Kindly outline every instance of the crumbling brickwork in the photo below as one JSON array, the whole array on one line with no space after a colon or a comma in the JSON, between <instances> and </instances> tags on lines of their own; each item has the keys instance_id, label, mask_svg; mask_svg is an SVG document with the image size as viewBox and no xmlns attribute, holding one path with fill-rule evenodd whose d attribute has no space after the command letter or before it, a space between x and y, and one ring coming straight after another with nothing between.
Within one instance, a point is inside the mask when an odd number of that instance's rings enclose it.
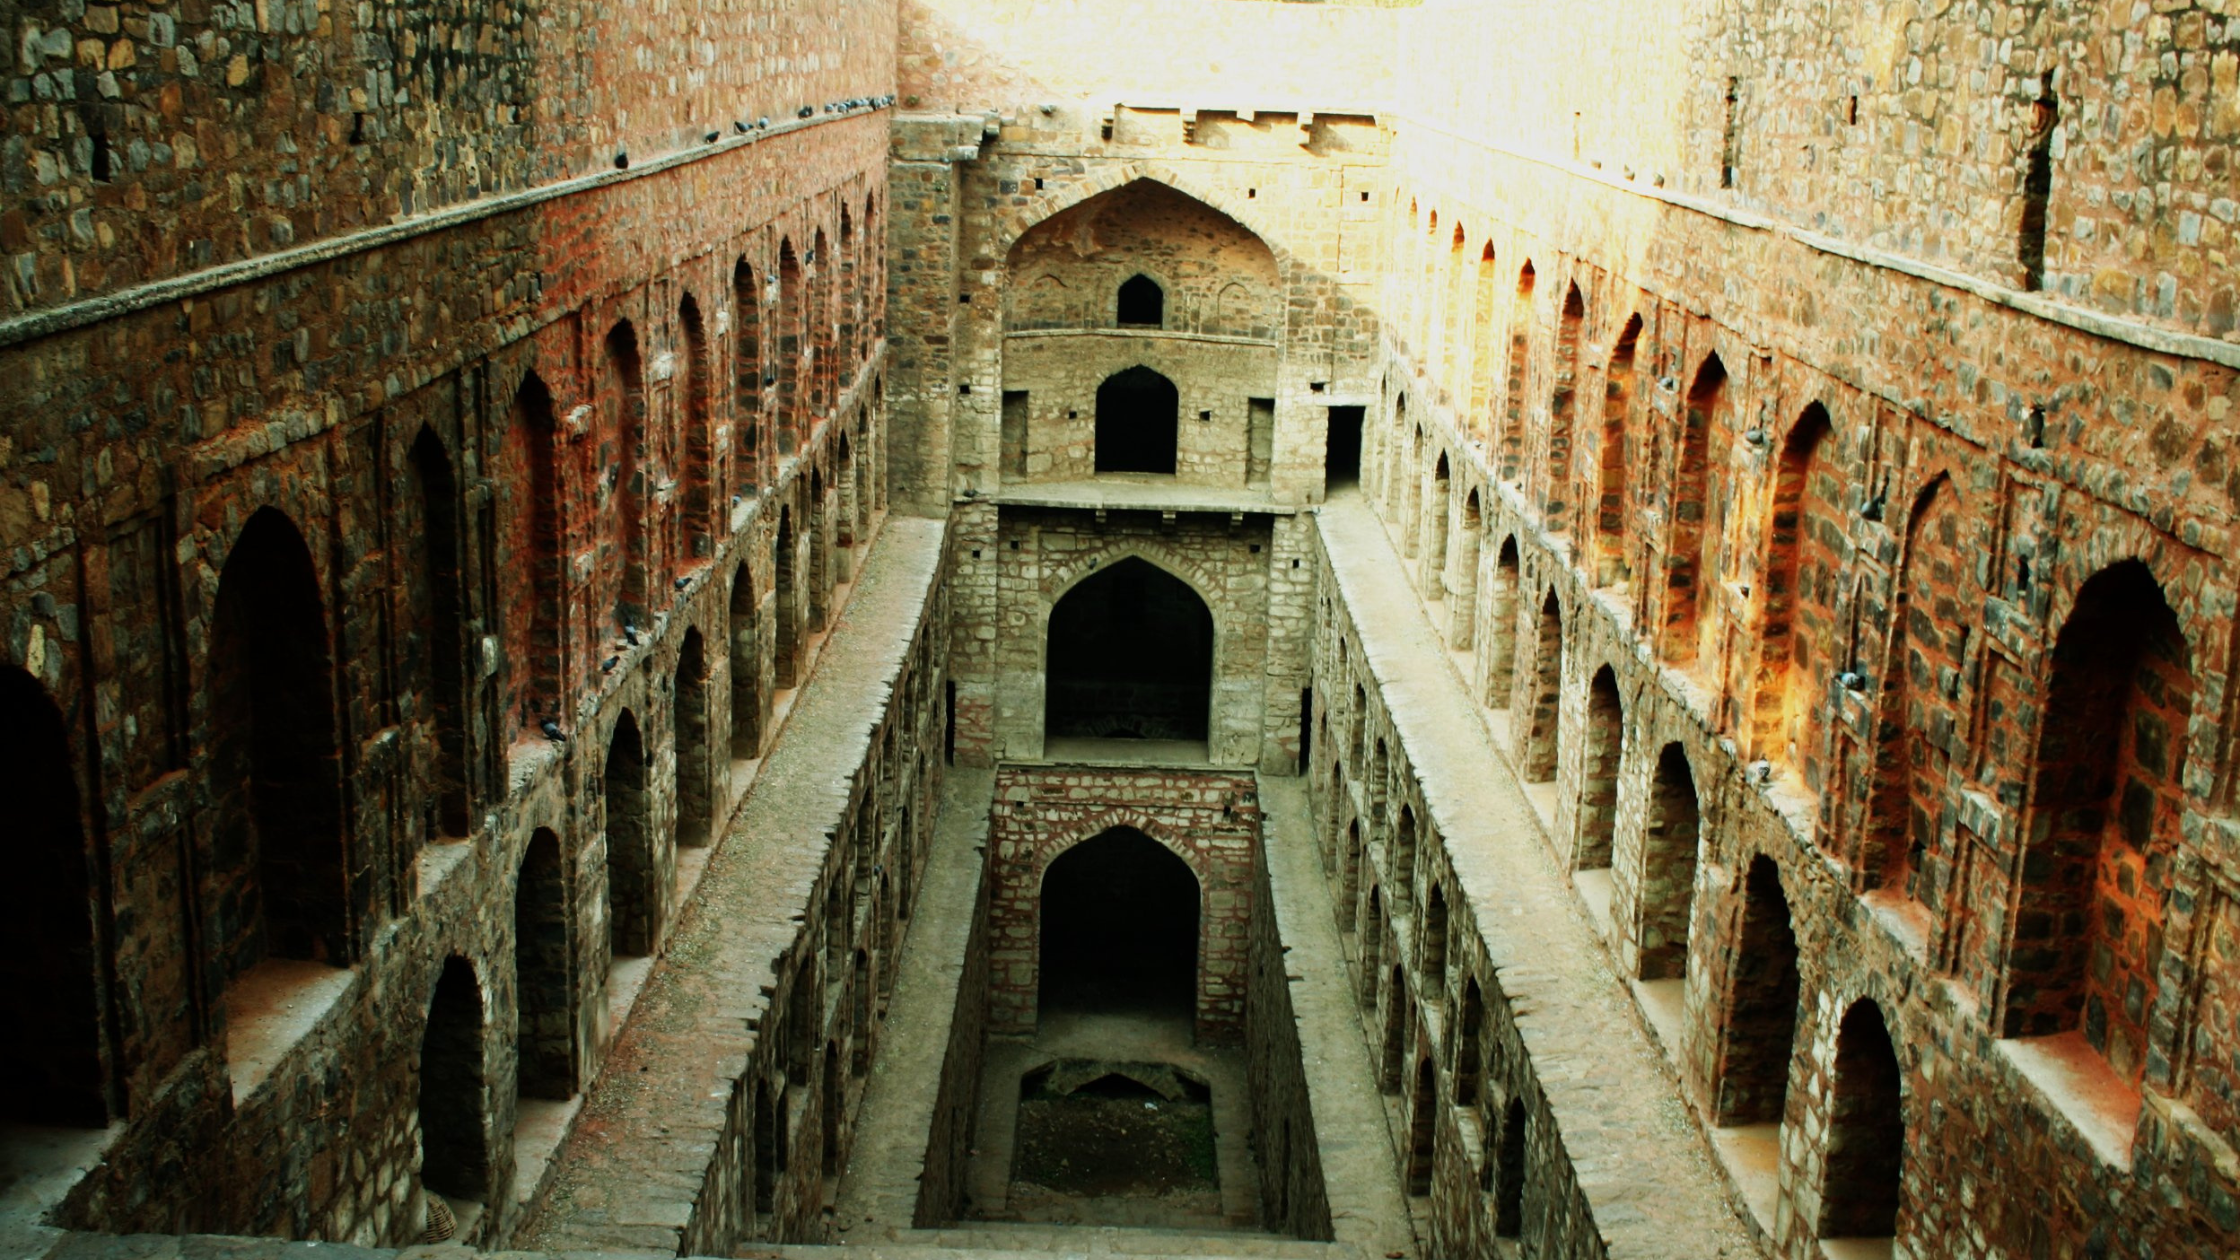
<instances>
[{"instance_id":1,"label":"crumbling brickwork","mask_svg":"<svg viewBox=\"0 0 2240 1260\"><path fill-rule=\"evenodd\" d=\"M537 180L535 195L371 232L365 214L298 202L293 255L267 215L226 208L222 247L143 258L33 230L7 330L11 658L31 714L51 706L81 805L71 832L100 853L98 881L79 895L96 957L64 999L103 1031L50 1055L79 1091L73 1119L121 1122L65 1218L109 1229L202 1229L401 1244L422 1231L422 1177L442 1179L426 1107L463 1107L472 1183L443 1190L482 1205L477 1236L500 1240L517 1224L515 1117L588 1088L695 871L788 701L776 678L815 649L838 587L883 520L879 315L884 126L864 107L725 138L665 164L556 186L535 152L502 140L488 186L385 198L400 212ZM135 16L109 8L79 18L146 56L136 73L85 74L63 131L109 110L117 164L95 181L81 161L7 215L59 225L53 198L91 197L94 233L128 212L180 247L191 244L202 202L158 228L175 162L222 161L237 187L286 145L209 117L139 164L162 83L196 94L243 65L275 106L287 39L310 39L312 13L286 17L287 37L189 36L172 13ZM439 975L467 975L479 1018L465 1038L427 1044L473 1060L465 1095L431 1097L444 1073L416 1052ZM787 306L763 278L815 240L823 310ZM760 374L824 382L784 413ZM16 134L8 179L47 170ZM339 1110L320 1081L353 1080L356 1100ZM258 255L237 278L193 267ZM23 45L39 63L51 29L42 20ZM143 282L192 271L160 297Z\"/></svg>"}]
</instances>

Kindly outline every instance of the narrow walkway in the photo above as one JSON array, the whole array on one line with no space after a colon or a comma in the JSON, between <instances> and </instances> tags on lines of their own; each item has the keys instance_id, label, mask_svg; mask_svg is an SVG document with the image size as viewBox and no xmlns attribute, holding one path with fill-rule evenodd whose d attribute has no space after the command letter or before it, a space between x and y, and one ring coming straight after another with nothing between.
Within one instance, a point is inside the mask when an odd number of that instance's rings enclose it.
<instances>
[{"instance_id":1,"label":"narrow walkway","mask_svg":"<svg viewBox=\"0 0 2240 1260\"><path fill-rule=\"evenodd\" d=\"M1400 1164L1359 1016L1361 1010L1349 979L1328 880L1321 866L1309 812L1305 779L1262 776L1258 779L1265 850L1279 934L1286 948L1285 963L1335 1240L1364 1256L1422 1255L1399 1172Z\"/></svg>"},{"instance_id":2,"label":"narrow walkway","mask_svg":"<svg viewBox=\"0 0 2240 1260\"><path fill-rule=\"evenodd\" d=\"M1536 1083L1548 1101L1560 1139L1613 1260L1677 1260L1758 1255L1748 1229L1735 1214L1700 1131L1637 1019L1626 987L1609 968L1600 941L1536 833L1523 792L1489 739L1378 519L1358 492L1332 498L1319 512L1320 536L1344 603L1359 633L1361 653L1424 791L1427 808L1456 874L1456 908L1466 906L1512 1008Z\"/></svg>"},{"instance_id":3,"label":"narrow walkway","mask_svg":"<svg viewBox=\"0 0 2240 1260\"><path fill-rule=\"evenodd\" d=\"M922 887L888 1005L886 1026L858 1112L854 1151L838 1190L836 1220L837 1240L852 1245L895 1238L912 1227L958 1001L983 873L994 777L992 770L956 767L947 771Z\"/></svg>"},{"instance_id":4,"label":"narrow walkway","mask_svg":"<svg viewBox=\"0 0 2240 1260\"><path fill-rule=\"evenodd\" d=\"M846 810L853 772L866 758L940 571L947 524L939 519L890 517L783 732L722 839L590 1093L575 1131L561 1149L542 1210L515 1247L551 1251L657 1251L674 1256L714 1159L734 1083L744 1071L775 983L775 963L797 942L837 824Z\"/></svg>"}]
</instances>

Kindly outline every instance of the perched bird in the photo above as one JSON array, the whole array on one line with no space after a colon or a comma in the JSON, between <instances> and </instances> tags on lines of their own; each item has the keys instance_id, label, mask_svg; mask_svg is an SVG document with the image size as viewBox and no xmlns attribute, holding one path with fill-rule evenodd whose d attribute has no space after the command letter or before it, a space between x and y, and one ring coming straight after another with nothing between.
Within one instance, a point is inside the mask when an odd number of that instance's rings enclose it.
<instances>
[{"instance_id":1,"label":"perched bird","mask_svg":"<svg viewBox=\"0 0 2240 1260\"><path fill-rule=\"evenodd\" d=\"M606 658L602 663L601 667L603 672L611 672L620 662L620 657L618 655Z\"/></svg>"},{"instance_id":2,"label":"perched bird","mask_svg":"<svg viewBox=\"0 0 2240 1260\"><path fill-rule=\"evenodd\" d=\"M721 136L720 130L710 130L705 133L704 140L708 143L715 143Z\"/></svg>"},{"instance_id":3,"label":"perched bird","mask_svg":"<svg viewBox=\"0 0 2240 1260\"><path fill-rule=\"evenodd\" d=\"M1837 680L1839 684L1848 690L1855 691L1863 690L1866 681L1863 675L1856 671L1847 670L1838 674Z\"/></svg>"},{"instance_id":4,"label":"perched bird","mask_svg":"<svg viewBox=\"0 0 2240 1260\"><path fill-rule=\"evenodd\" d=\"M1881 521L1884 517L1887 501L1887 488L1877 491L1860 510L1862 518L1869 521Z\"/></svg>"},{"instance_id":5,"label":"perched bird","mask_svg":"<svg viewBox=\"0 0 2240 1260\"><path fill-rule=\"evenodd\" d=\"M548 740L563 743L567 742L567 736L555 720L548 718L540 721L540 730Z\"/></svg>"},{"instance_id":6,"label":"perched bird","mask_svg":"<svg viewBox=\"0 0 2240 1260\"><path fill-rule=\"evenodd\" d=\"M632 647L640 646L640 639L638 629L634 625L626 623L623 628L625 642Z\"/></svg>"},{"instance_id":7,"label":"perched bird","mask_svg":"<svg viewBox=\"0 0 2240 1260\"><path fill-rule=\"evenodd\" d=\"M690 585L691 579L689 576L679 576L674 581L674 588L680 591L685 589Z\"/></svg>"},{"instance_id":8,"label":"perched bird","mask_svg":"<svg viewBox=\"0 0 2240 1260\"><path fill-rule=\"evenodd\" d=\"M1770 780L1772 768L1769 760L1761 759L1748 764L1747 772L1752 783L1763 784Z\"/></svg>"},{"instance_id":9,"label":"perched bird","mask_svg":"<svg viewBox=\"0 0 2240 1260\"><path fill-rule=\"evenodd\" d=\"M767 129L770 125L770 119L766 116L759 116L755 124L756 129Z\"/></svg>"},{"instance_id":10,"label":"perched bird","mask_svg":"<svg viewBox=\"0 0 2240 1260\"><path fill-rule=\"evenodd\" d=\"M812 116L814 112L813 106L808 105L802 105L797 112L797 117L802 118L808 118Z\"/></svg>"},{"instance_id":11,"label":"perched bird","mask_svg":"<svg viewBox=\"0 0 2240 1260\"><path fill-rule=\"evenodd\" d=\"M629 162L629 158L626 151L619 151L614 155L613 164L616 169L627 169Z\"/></svg>"},{"instance_id":12,"label":"perched bird","mask_svg":"<svg viewBox=\"0 0 2240 1260\"><path fill-rule=\"evenodd\" d=\"M734 120L733 127L735 132L741 134L747 133L750 129L748 124L743 120Z\"/></svg>"}]
</instances>

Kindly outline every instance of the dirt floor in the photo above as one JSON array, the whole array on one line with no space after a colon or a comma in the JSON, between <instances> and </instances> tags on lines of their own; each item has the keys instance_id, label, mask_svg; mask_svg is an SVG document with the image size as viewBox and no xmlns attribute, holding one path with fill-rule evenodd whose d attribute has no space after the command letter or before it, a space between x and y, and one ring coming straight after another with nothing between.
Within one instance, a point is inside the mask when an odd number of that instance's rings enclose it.
<instances>
[{"instance_id":1,"label":"dirt floor","mask_svg":"<svg viewBox=\"0 0 2240 1260\"><path fill-rule=\"evenodd\" d=\"M1222 1208L1211 1094L1207 1087L1161 1064L1062 1060L1022 1083L1007 1219L1055 1223L1222 1225Z\"/></svg>"}]
</instances>

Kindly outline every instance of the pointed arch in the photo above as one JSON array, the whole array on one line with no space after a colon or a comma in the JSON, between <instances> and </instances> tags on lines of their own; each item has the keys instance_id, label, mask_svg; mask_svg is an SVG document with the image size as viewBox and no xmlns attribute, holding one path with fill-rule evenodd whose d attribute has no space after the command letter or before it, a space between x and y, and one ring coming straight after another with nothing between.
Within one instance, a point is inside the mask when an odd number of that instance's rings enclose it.
<instances>
[{"instance_id":1,"label":"pointed arch","mask_svg":"<svg viewBox=\"0 0 2240 1260\"><path fill-rule=\"evenodd\" d=\"M1595 541L1593 572L1596 585L1608 585L1628 580L1627 536L1631 413L1633 405L1638 344L1643 330L1643 319L1637 314L1630 316L1614 346L1605 380L1594 511Z\"/></svg>"},{"instance_id":2,"label":"pointed arch","mask_svg":"<svg viewBox=\"0 0 2240 1260\"><path fill-rule=\"evenodd\" d=\"M1366 901L1364 920L1361 926L1360 1000L1365 1012L1372 1016L1376 1013L1382 970L1383 938L1385 920L1381 887L1372 879Z\"/></svg>"},{"instance_id":3,"label":"pointed arch","mask_svg":"<svg viewBox=\"0 0 2240 1260\"><path fill-rule=\"evenodd\" d=\"M469 713L462 606L464 598L458 489L450 454L432 428L423 426L410 452L420 516L421 554L411 593L416 622L426 648L423 682L433 729L435 796L432 831L446 838L465 838L470 830Z\"/></svg>"},{"instance_id":4,"label":"pointed arch","mask_svg":"<svg viewBox=\"0 0 2240 1260\"><path fill-rule=\"evenodd\" d=\"M1829 1104L1828 1137L1817 1234L1823 1238L1883 1238L1895 1236L1902 1207L1905 1135L1902 1071L1880 1006L1869 998L1852 1004L1839 1025Z\"/></svg>"},{"instance_id":5,"label":"pointed arch","mask_svg":"<svg viewBox=\"0 0 2240 1260\"><path fill-rule=\"evenodd\" d=\"M761 347L760 294L752 268L742 255L734 264L732 283L732 356L734 441L737 461L733 484L737 493L751 497L761 489L762 402L764 381Z\"/></svg>"},{"instance_id":6,"label":"pointed arch","mask_svg":"<svg viewBox=\"0 0 2240 1260\"><path fill-rule=\"evenodd\" d=\"M833 343L834 317L834 265L828 237L822 227L815 228L810 252L806 260L808 296L804 312L803 350L809 376L809 410L801 425L801 440L808 440L833 407L836 359Z\"/></svg>"},{"instance_id":7,"label":"pointed arch","mask_svg":"<svg viewBox=\"0 0 2240 1260\"><path fill-rule=\"evenodd\" d=\"M1400 807L1393 833L1390 877L1395 887L1394 898L1404 903L1411 893L1414 885L1414 872L1419 846L1418 821L1411 804L1403 803Z\"/></svg>"},{"instance_id":8,"label":"pointed arch","mask_svg":"<svg viewBox=\"0 0 2240 1260\"><path fill-rule=\"evenodd\" d=\"M1435 1146L1437 1110L1437 1067L1430 1055L1421 1055L1417 1061L1409 1108L1409 1132L1405 1176L1407 1191L1412 1196L1430 1195Z\"/></svg>"},{"instance_id":9,"label":"pointed arch","mask_svg":"<svg viewBox=\"0 0 2240 1260\"><path fill-rule=\"evenodd\" d=\"M2125 559L2100 570L2082 584L2054 642L2040 715L2012 941L2006 962L2003 1036L2080 1035L2122 1081L2137 1089L2151 1054L2172 863L2187 802L2183 782L2195 689L2191 648L2161 583L2142 561Z\"/></svg>"},{"instance_id":10,"label":"pointed arch","mask_svg":"<svg viewBox=\"0 0 2240 1260\"><path fill-rule=\"evenodd\" d=\"M206 678L210 731L207 782L215 802L216 853L233 856L210 874L215 885L208 941L230 978L269 958L303 959L347 966L355 953L350 921L333 670L323 596L311 553L293 520L268 506L255 511L236 539L221 572L212 620L212 645Z\"/></svg>"},{"instance_id":11,"label":"pointed arch","mask_svg":"<svg viewBox=\"0 0 2240 1260\"><path fill-rule=\"evenodd\" d=\"M1781 1124L1794 1050L1794 1034L1800 990L1798 948L1789 905L1776 861L1761 853L1752 859L1743 882L1743 907L1720 1050L1720 1075L1716 1104L1716 1122L1723 1125Z\"/></svg>"},{"instance_id":12,"label":"pointed arch","mask_svg":"<svg viewBox=\"0 0 2240 1260\"><path fill-rule=\"evenodd\" d=\"M1560 761L1560 718L1561 672L1564 647L1564 627L1560 601L1552 586L1546 593L1537 619L1531 687L1522 715L1524 719L1522 768L1527 782L1548 782L1555 778Z\"/></svg>"},{"instance_id":13,"label":"pointed arch","mask_svg":"<svg viewBox=\"0 0 2240 1260\"><path fill-rule=\"evenodd\" d=\"M1518 596L1521 583L1521 567L1516 538L1512 535L1505 537L1498 551L1491 587L1487 622L1486 683L1486 703L1494 709L1507 710L1512 709L1515 686L1515 662L1518 631Z\"/></svg>"},{"instance_id":14,"label":"pointed arch","mask_svg":"<svg viewBox=\"0 0 2240 1260\"><path fill-rule=\"evenodd\" d=\"M1497 1237L1516 1238L1522 1234L1528 1140L1528 1115L1521 1096L1513 1093L1503 1111L1494 1160L1494 1231Z\"/></svg>"},{"instance_id":15,"label":"pointed arch","mask_svg":"<svg viewBox=\"0 0 2240 1260\"><path fill-rule=\"evenodd\" d=\"M1163 328L1165 320L1165 293L1163 287L1150 277L1138 272L1120 284L1116 297L1116 325L1122 327Z\"/></svg>"},{"instance_id":16,"label":"pointed arch","mask_svg":"<svg viewBox=\"0 0 2240 1260\"><path fill-rule=\"evenodd\" d=\"M1423 913L1420 947L1420 967L1426 987L1435 994L1443 994L1445 990L1449 931L1447 903L1443 883L1435 878L1431 882Z\"/></svg>"},{"instance_id":17,"label":"pointed arch","mask_svg":"<svg viewBox=\"0 0 2240 1260\"><path fill-rule=\"evenodd\" d=\"M1833 639L1833 583L1838 572L1834 536L1841 536L1833 517L1838 490L1830 453L1834 437L1826 408L1816 402L1807 407L1789 433L1776 465L1774 493L1769 517L1757 683L1754 696L1755 747L1790 764L1808 768L1807 783L1818 784L1817 763L1807 731L1823 689L1815 681L1832 675L1835 663L1819 659L1817 652Z\"/></svg>"},{"instance_id":18,"label":"pointed arch","mask_svg":"<svg viewBox=\"0 0 2240 1260\"><path fill-rule=\"evenodd\" d=\"M683 343L681 392L682 450L682 498L685 522L679 538L685 562L713 557L718 534L713 499L712 471L714 463L711 397L712 373L706 328L697 300L687 292L679 303L678 319Z\"/></svg>"},{"instance_id":19,"label":"pointed arch","mask_svg":"<svg viewBox=\"0 0 2240 1260\"><path fill-rule=\"evenodd\" d=\"M781 691L799 685L801 623L799 582L797 577L798 547L794 531L790 505L781 505L775 541L775 631L774 688Z\"/></svg>"},{"instance_id":20,"label":"pointed arch","mask_svg":"<svg viewBox=\"0 0 2240 1260\"><path fill-rule=\"evenodd\" d=\"M646 756L635 715L624 710L610 739L605 762L602 800L607 866L609 951L612 958L650 956L655 950L659 929L661 895L656 876L656 839L646 773Z\"/></svg>"},{"instance_id":21,"label":"pointed arch","mask_svg":"<svg viewBox=\"0 0 2240 1260\"><path fill-rule=\"evenodd\" d=\"M804 346L803 337L802 266L790 238L781 238L778 271L778 299L772 322L775 326L774 347L777 363L775 430L778 456L791 455L800 449L803 431L804 392L800 378Z\"/></svg>"},{"instance_id":22,"label":"pointed arch","mask_svg":"<svg viewBox=\"0 0 2240 1260\"><path fill-rule=\"evenodd\" d=\"M840 302L835 370L841 374L841 387L843 391L858 361L857 343L862 297L858 248L853 228L853 221L847 204L842 200L838 210L838 247Z\"/></svg>"},{"instance_id":23,"label":"pointed arch","mask_svg":"<svg viewBox=\"0 0 2240 1260\"><path fill-rule=\"evenodd\" d=\"M1475 268L1471 347L1472 360L1468 390L1466 426L1473 440L1483 442L1488 436L1488 422L1496 405L1495 390L1497 368L1507 348L1495 321L1499 284L1496 250L1490 240L1483 246Z\"/></svg>"},{"instance_id":24,"label":"pointed arch","mask_svg":"<svg viewBox=\"0 0 2240 1260\"><path fill-rule=\"evenodd\" d=\"M1960 715L1955 686L1975 610L1962 602L1971 563L1959 493L1949 478L1939 474L1919 493L1907 522L1891 611L1884 677L1875 681L1879 690L1873 782L1868 825L1861 845L1860 874L1867 887L1922 901L1918 877L1926 860L1944 849L1940 824L1946 791L1944 769L1954 752L1950 741Z\"/></svg>"},{"instance_id":25,"label":"pointed arch","mask_svg":"<svg viewBox=\"0 0 2240 1260\"><path fill-rule=\"evenodd\" d=\"M1515 481L1522 471L1525 453L1524 384L1530 349L1536 270L1529 258L1520 269L1510 308L1510 340L1505 380L1506 399L1495 452L1499 476L1505 481Z\"/></svg>"},{"instance_id":26,"label":"pointed arch","mask_svg":"<svg viewBox=\"0 0 2240 1260\"><path fill-rule=\"evenodd\" d=\"M422 1182L427 1189L453 1200L475 1203L489 1202L492 1165L488 1128L489 1105L483 995L472 964L456 954L445 960L428 1008L420 1054L418 1107Z\"/></svg>"},{"instance_id":27,"label":"pointed arch","mask_svg":"<svg viewBox=\"0 0 2240 1260\"><path fill-rule=\"evenodd\" d=\"M688 846L702 846L713 842L717 808L711 730L710 678L703 639L697 627L688 627L681 645L673 685L675 743L673 792L677 811L677 843Z\"/></svg>"},{"instance_id":28,"label":"pointed arch","mask_svg":"<svg viewBox=\"0 0 2240 1260\"><path fill-rule=\"evenodd\" d=\"M517 1094L519 1098L562 1101L575 1093L575 1055L572 945L565 874L558 836L548 828L539 828L531 835L517 875L514 906Z\"/></svg>"},{"instance_id":29,"label":"pointed arch","mask_svg":"<svg viewBox=\"0 0 2240 1260\"><path fill-rule=\"evenodd\" d=\"M8 801L11 862L8 879L0 887L0 1014L0 1121L96 1127L106 1123L109 1111L101 1049L101 1010L91 861L69 729L61 709L34 676L13 665L0 665L0 798Z\"/></svg>"},{"instance_id":30,"label":"pointed arch","mask_svg":"<svg viewBox=\"0 0 2240 1260\"><path fill-rule=\"evenodd\" d=\"M641 354L635 328L628 319L616 321L605 337L600 363L599 392L604 432L614 444L617 463L611 470L613 493L609 515L610 536L619 547L620 582L615 593L612 617L617 628L650 624L648 594L653 584L648 535L653 529L646 481L651 454Z\"/></svg>"},{"instance_id":31,"label":"pointed arch","mask_svg":"<svg viewBox=\"0 0 2240 1260\"><path fill-rule=\"evenodd\" d=\"M1046 626L1045 738L1205 740L1209 730L1216 628L1208 602L1187 582L1148 560L1132 555L1080 579L1053 604Z\"/></svg>"},{"instance_id":32,"label":"pointed arch","mask_svg":"<svg viewBox=\"0 0 2240 1260\"><path fill-rule=\"evenodd\" d=\"M1111 826L1056 855L1044 870L1037 903L1039 937L1037 1013L1142 1011L1147 1013L1194 1016L1199 1004L1202 894L1199 877L1186 860L1137 827Z\"/></svg>"},{"instance_id":33,"label":"pointed arch","mask_svg":"<svg viewBox=\"0 0 2240 1260\"><path fill-rule=\"evenodd\" d=\"M1475 976L1466 976L1464 984L1457 1032L1455 1061L1453 1067L1455 1083L1455 1101L1458 1106L1472 1106L1478 1102L1483 1063L1484 1002L1482 989Z\"/></svg>"},{"instance_id":34,"label":"pointed arch","mask_svg":"<svg viewBox=\"0 0 2240 1260\"><path fill-rule=\"evenodd\" d=\"M804 532L808 550L807 577L807 611L809 631L813 635L827 630L833 584L832 545L832 510L821 459L810 466L807 485L808 525Z\"/></svg>"},{"instance_id":35,"label":"pointed arch","mask_svg":"<svg viewBox=\"0 0 2240 1260\"><path fill-rule=\"evenodd\" d=\"M1686 976L1692 920L1692 907L1699 857L1701 805L1690 761L1680 743L1667 743L1660 751L1651 784L1637 896L1636 934L1639 978L1645 980L1681 979Z\"/></svg>"},{"instance_id":36,"label":"pointed arch","mask_svg":"<svg viewBox=\"0 0 2240 1260\"><path fill-rule=\"evenodd\" d=\"M1588 690L1584 735L1585 739L1574 863L1576 870L1604 870L1612 865L1618 810L1618 779L1623 760L1625 716L1623 702L1613 670L1605 663L1594 675Z\"/></svg>"},{"instance_id":37,"label":"pointed arch","mask_svg":"<svg viewBox=\"0 0 2240 1260\"><path fill-rule=\"evenodd\" d=\"M1702 588L1713 579L1715 568L1709 533L1711 470L1724 462L1714 456L1715 435L1726 425L1727 372L1717 352L1711 352L1699 368L1683 406L1682 429L1670 478L1670 542L1667 556L1663 618L1663 656L1674 664L1690 664L1698 658L1698 621Z\"/></svg>"},{"instance_id":38,"label":"pointed arch","mask_svg":"<svg viewBox=\"0 0 2240 1260\"><path fill-rule=\"evenodd\" d=\"M1450 623L1448 628L1450 647L1457 651L1471 651L1475 646L1478 578L1483 529L1483 514L1479 489L1472 487L1465 496L1446 571Z\"/></svg>"},{"instance_id":39,"label":"pointed arch","mask_svg":"<svg viewBox=\"0 0 2240 1260\"><path fill-rule=\"evenodd\" d=\"M509 661L522 663L510 678L519 723L530 728L561 713L560 682L562 671L562 553L554 408L548 390L534 371L526 372L515 393L503 438L497 486L503 535L499 563L506 596L503 614Z\"/></svg>"},{"instance_id":40,"label":"pointed arch","mask_svg":"<svg viewBox=\"0 0 2240 1260\"><path fill-rule=\"evenodd\" d=\"M1447 594L1446 579L1447 554L1452 511L1450 469L1446 453L1442 450L1437 454L1422 522L1424 540L1420 582L1425 598L1442 601Z\"/></svg>"},{"instance_id":41,"label":"pointed arch","mask_svg":"<svg viewBox=\"0 0 2240 1260\"><path fill-rule=\"evenodd\" d=\"M749 760L761 755L762 705L761 653L757 614L759 605L749 566L743 561L735 568L728 603L728 625L730 704L730 747L733 760Z\"/></svg>"},{"instance_id":42,"label":"pointed arch","mask_svg":"<svg viewBox=\"0 0 2240 1260\"><path fill-rule=\"evenodd\" d=\"M1549 400L1549 416L1541 498L1544 524L1552 531L1561 533L1570 531L1574 498L1573 473L1573 449L1582 335L1587 313L1583 296L1576 282L1568 286L1558 323Z\"/></svg>"}]
</instances>

